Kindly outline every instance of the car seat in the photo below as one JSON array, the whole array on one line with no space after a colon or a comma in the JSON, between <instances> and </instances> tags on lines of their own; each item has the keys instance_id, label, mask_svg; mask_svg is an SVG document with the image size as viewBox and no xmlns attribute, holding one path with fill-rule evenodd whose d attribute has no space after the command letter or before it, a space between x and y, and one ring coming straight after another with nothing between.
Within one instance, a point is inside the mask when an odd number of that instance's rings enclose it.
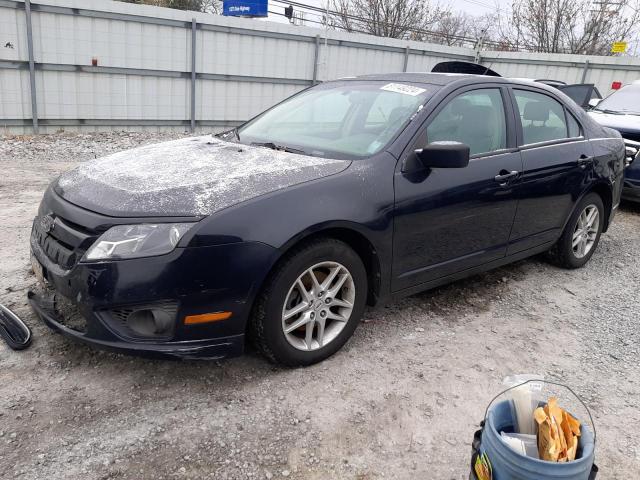
<instances>
[{"instance_id":1,"label":"car seat","mask_svg":"<svg viewBox=\"0 0 640 480\"><path fill-rule=\"evenodd\" d=\"M550 109L547 103L539 101L531 101L525 104L522 119L522 124L524 140L526 144L542 142L556 138L561 138L557 128L546 124L550 117Z\"/></svg>"},{"instance_id":2,"label":"car seat","mask_svg":"<svg viewBox=\"0 0 640 480\"><path fill-rule=\"evenodd\" d=\"M462 112L462 117L459 130L460 134L460 141L466 144L470 147L470 154L476 154L489 152L500 148L501 140L501 136L497 129L496 112L491 106L480 106L468 105Z\"/></svg>"}]
</instances>

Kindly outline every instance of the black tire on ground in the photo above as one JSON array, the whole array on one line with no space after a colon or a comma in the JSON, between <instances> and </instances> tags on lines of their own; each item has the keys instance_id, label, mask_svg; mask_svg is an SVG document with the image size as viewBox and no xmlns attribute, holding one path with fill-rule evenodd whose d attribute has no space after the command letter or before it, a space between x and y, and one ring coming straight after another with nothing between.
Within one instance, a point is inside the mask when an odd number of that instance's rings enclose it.
<instances>
[{"instance_id":1,"label":"black tire on ground","mask_svg":"<svg viewBox=\"0 0 640 480\"><path fill-rule=\"evenodd\" d=\"M565 228L562 235L556 244L549 251L549 259L555 264L563 268L572 269L579 268L585 265L589 260L598 246L604 223L605 216L604 207L601 197L596 193L593 192L586 195L580 202L574 211ZM577 256L572 245L575 229L581 214L590 205L595 206L598 210L599 215L598 222L598 229L593 246L586 255L580 258Z\"/></svg>"},{"instance_id":2,"label":"black tire on ground","mask_svg":"<svg viewBox=\"0 0 640 480\"><path fill-rule=\"evenodd\" d=\"M254 305L250 322L249 337L259 352L272 362L290 366L310 365L322 361L337 352L353 334L363 314L367 296L367 272L359 255L344 242L329 238L320 238L301 245L290 252L278 264L267 280ZM346 268L351 275L355 288L355 297L351 315L340 333L326 345L315 350L307 351L300 350L291 345L286 338L282 325L282 317L283 307L290 289L301 274L311 267L322 262L337 262Z\"/></svg>"}]
</instances>

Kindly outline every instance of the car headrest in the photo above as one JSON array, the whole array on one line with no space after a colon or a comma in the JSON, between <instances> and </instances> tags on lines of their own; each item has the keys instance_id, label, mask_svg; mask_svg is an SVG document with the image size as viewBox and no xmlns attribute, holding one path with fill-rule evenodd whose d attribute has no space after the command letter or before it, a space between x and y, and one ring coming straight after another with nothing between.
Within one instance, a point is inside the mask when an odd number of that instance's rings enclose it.
<instances>
[{"instance_id":1,"label":"car headrest","mask_svg":"<svg viewBox=\"0 0 640 480\"><path fill-rule=\"evenodd\" d=\"M523 120L546 122L549 118L549 107L545 103L538 101L532 101L525 104L523 116Z\"/></svg>"},{"instance_id":2,"label":"car headrest","mask_svg":"<svg viewBox=\"0 0 640 480\"><path fill-rule=\"evenodd\" d=\"M490 136L495 132L495 118L493 109L488 106L475 106L469 103L469 106L464 110L461 122L461 131L466 132L474 132L474 134L481 137Z\"/></svg>"},{"instance_id":3,"label":"car headrest","mask_svg":"<svg viewBox=\"0 0 640 480\"><path fill-rule=\"evenodd\" d=\"M463 115L467 109L472 108L472 104L468 99L464 98L457 98L452 101L451 106L451 113L454 115Z\"/></svg>"}]
</instances>

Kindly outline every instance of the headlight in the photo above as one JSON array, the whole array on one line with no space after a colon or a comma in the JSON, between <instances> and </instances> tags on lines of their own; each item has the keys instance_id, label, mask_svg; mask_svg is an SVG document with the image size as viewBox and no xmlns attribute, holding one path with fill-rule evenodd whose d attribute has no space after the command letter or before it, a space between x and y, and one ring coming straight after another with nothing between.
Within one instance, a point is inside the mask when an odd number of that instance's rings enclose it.
<instances>
[{"instance_id":1,"label":"headlight","mask_svg":"<svg viewBox=\"0 0 640 480\"><path fill-rule=\"evenodd\" d=\"M83 260L87 261L111 259L125 259L161 255L171 252L185 233L192 227L195 223L169 223L167 224L152 224L120 225L112 227L99 237L84 255Z\"/></svg>"}]
</instances>

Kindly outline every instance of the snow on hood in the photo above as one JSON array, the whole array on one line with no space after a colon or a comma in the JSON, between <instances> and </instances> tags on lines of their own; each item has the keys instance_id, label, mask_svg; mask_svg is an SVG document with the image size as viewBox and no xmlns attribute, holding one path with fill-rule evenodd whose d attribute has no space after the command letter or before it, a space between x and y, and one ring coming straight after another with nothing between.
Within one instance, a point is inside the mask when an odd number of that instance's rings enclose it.
<instances>
[{"instance_id":1,"label":"snow on hood","mask_svg":"<svg viewBox=\"0 0 640 480\"><path fill-rule=\"evenodd\" d=\"M592 110L588 112L590 117L601 125L619 130L631 132L640 131L640 115L628 114L612 114L601 112L597 110Z\"/></svg>"},{"instance_id":2,"label":"snow on hood","mask_svg":"<svg viewBox=\"0 0 640 480\"><path fill-rule=\"evenodd\" d=\"M349 166L350 161L319 158L273 150L267 148L225 142L211 136L202 136L155 144L120 152L85 163L62 175L54 188L64 199L87 209L114 216L192 216L209 215L224 208L273 191L340 172Z\"/></svg>"}]
</instances>

